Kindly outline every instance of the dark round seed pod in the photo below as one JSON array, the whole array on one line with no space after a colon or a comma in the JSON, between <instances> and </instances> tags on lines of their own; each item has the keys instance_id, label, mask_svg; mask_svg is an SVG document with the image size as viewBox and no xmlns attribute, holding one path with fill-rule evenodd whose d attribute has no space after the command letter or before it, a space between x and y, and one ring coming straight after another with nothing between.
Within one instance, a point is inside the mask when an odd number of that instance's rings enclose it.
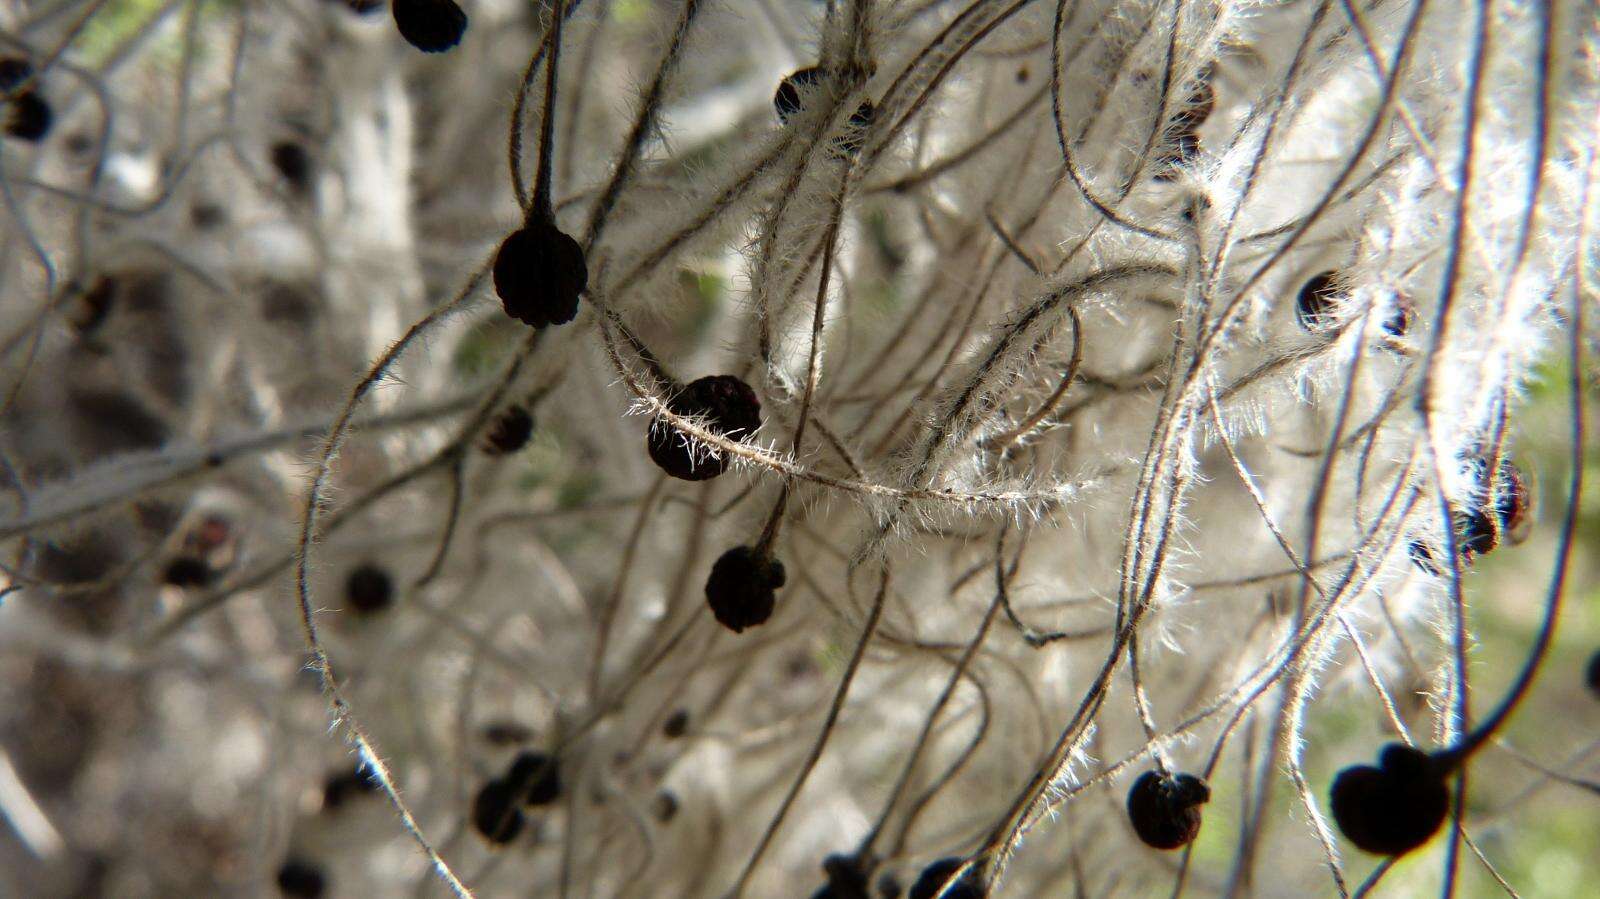
<instances>
[{"instance_id":1,"label":"dark round seed pod","mask_svg":"<svg viewBox=\"0 0 1600 899\"><path fill-rule=\"evenodd\" d=\"M353 609L362 614L373 614L387 609L393 602L393 580L387 571L373 563L365 563L352 571L348 577L346 585L346 593L347 599Z\"/></svg>"},{"instance_id":2,"label":"dark round seed pod","mask_svg":"<svg viewBox=\"0 0 1600 899\"><path fill-rule=\"evenodd\" d=\"M1326 331L1334 322L1334 313L1345 295L1344 289L1336 283L1338 272L1324 271L1309 278L1299 291L1296 308L1297 321L1303 329L1313 332Z\"/></svg>"},{"instance_id":3,"label":"dark round seed pod","mask_svg":"<svg viewBox=\"0 0 1600 899\"><path fill-rule=\"evenodd\" d=\"M534 420L526 408L519 405L513 405L498 415L484 435L483 450L486 454L493 456L507 455L523 448L528 442L534 430Z\"/></svg>"},{"instance_id":4,"label":"dark round seed pod","mask_svg":"<svg viewBox=\"0 0 1600 899\"><path fill-rule=\"evenodd\" d=\"M468 17L459 5L451 0L392 0L393 19L401 36L416 49L430 53L444 52L456 46L460 41L468 25Z\"/></svg>"},{"instance_id":5,"label":"dark round seed pod","mask_svg":"<svg viewBox=\"0 0 1600 899\"><path fill-rule=\"evenodd\" d=\"M1597 698L1600 698L1600 649L1589 660L1586 672L1587 685Z\"/></svg>"},{"instance_id":6,"label":"dark round seed pod","mask_svg":"<svg viewBox=\"0 0 1600 899\"><path fill-rule=\"evenodd\" d=\"M672 713L664 722L662 726L662 735L669 739L675 739L683 736L687 731L689 723L689 714L687 710L680 708Z\"/></svg>"},{"instance_id":7,"label":"dark round seed pod","mask_svg":"<svg viewBox=\"0 0 1600 899\"><path fill-rule=\"evenodd\" d=\"M782 80L774 95L774 106L780 122L787 124L791 118L804 110L804 93L813 89L822 82L826 73L819 67L814 66L796 71Z\"/></svg>"},{"instance_id":8,"label":"dark round seed pod","mask_svg":"<svg viewBox=\"0 0 1600 899\"><path fill-rule=\"evenodd\" d=\"M945 886L957 870L966 862L960 857L949 857L934 862L923 870L909 892L908 899L981 899L984 891L971 871L958 882Z\"/></svg>"},{"instance_id":9,"label":"dark round seed pod","mask_svg":"<svg viewBox=\"0 0 1600 899\"><path fill-rule=\"evenodd\" d=\"M1165 778L1159 771L1147 771L1137 779L1128 794L1127 809L1132 826L1141 841L1154 848L1168 850L1180 848L1192 842L1198 834L1202 821L1201 806L1210 800L1210 789L1204 780L1186 773Z\"/></svg>"},{"instance_id":10,"label":"dark round seed pod","mask_svg":"<svg viewBox=\"0 0 1600 899\"><path fill-rule=\"evenodd\" d=\"M503 845L513 841L523 828L525 821L523 814L517 807L517 795L511 785L502 780L491 780L484 785L474 798L471 811L471 819L474 829L491 844Z\"/></svg>"},{"instance_id":11,"label":"dark round seed pod","mask_svg":"<svg viewBox=\"0 0 1600 899\"><path fill-rule=\"evenodd\" d=\"M676 416L703 418L709 429L733 441L743 441L761 426L760 404L754 391L743 381L732 375L705 376L692 382L667 402L668 407ZM720 476L729 466L729 458L719 451L691 446L686 435L659 418L651 423L647 440L647 449L652 460L669 475L683 480L701 481Z\"/></svg>"},{"instance_id":12,"label":"dark round seed pod","mask_svg":"<svg viewBox=\"0 0 1600 899\"><path fill-rule=\"evenodd\" d=\"M298 143L290 141L283 141L273 145L270 151L270 159L274 168L294 192L300 194L308 193L311 187L312 161L306 149Z\"/></svg>"},{"instance_id":13,"label":"dark round seed pod","mask_svg":"<svg viewBox=\"0 0 1600 899\"><path fill-rule=\"evenodd\" d=\"M5 119L4 132L13 137L35 143L47 136L53 121L53 113L49 104L33 90L27 90L7 100L4 112Z\"/></svg>"},{"instance_id":14,"label":"dark round seed pod","mask_svg":"<svg viewBox=\"0 0 1600 899\"><path fill-rule=\"evenodd\" d=\"M867 134L875 119L875 108L870 101L863 101L851 115L846 124L844 131L833 139L831 143L836 152L845 156L853 157L858 155L865 145Z\"/></svg>"},{"instance_id":15,"label":"dark round seed pod","mask_svg":"<svg viewBox=\"0 0 1600 899\"><path fill-rule=\"evenodd\" d=\"M541 806L553 803L561 796L561 783L558 763L556 759L542 752L534 751L523 751L513 761L505 781L527 806Z\"/></svg>"},{"instance_id":16,"label":"dark round seed pod","mask_svg":"<svg viewBox=\"0 0 1600 899\"><path fill-rule=\"evenodd\" d=\"M185 589L206 586L214 580L215 572L204 560L191 556L178 556L169 562L163 574L163 583Z\"/></svg>"},{"instance_id":17,"label":"dark round seed pod","mask_svg":"<svg viewBox=\"0 0 1600 899\"><path fill-rule=\"evenodd\" d=\"M738 634L746 628L764 624L771 616L775 607L775 591L785 585L786 573L782 563L750 546L737 546L724 553L714 564L705 588L707 600L717 621Z\"/></svg>"},{"instance_id":18,"label":"dark round seed pod","mask_svg":"<svg viewBox=\"0 0 1600 899\"><path fill-rule=\"evenodd\" d=\"M354 769L331 774L325 782L323 793L323 809L330 811L342 807L348 800L365 795L374 795L381 792L381 787L364 766L360 766Z\"/></svg>"},{"instance_id":19,"label":"dark round seed pod","mask_svg":"<svg viewBox=\"0 0 1600 899\"><path fill-rule=\"evenodd\" d=\"M323 896L326 889L326 878L319 867L302 859L290 858L283 863L276 875L276 883L281 894L296 899L318 899Z\"/></svg>"},{"instance_id":20,"label":"dark round seed pod","mask_svg":"<svg viewBox=\"0 0 1600 899\"><path fill-rule=\"evenodd\" d=\"M658 821L666 823L672 820L678 813L681 804L672 791L662 790L656 794L653 803L653 811Z\"/></svg>"},{"instance_id":21,"label":"dark round seed pod","mask_svg":"<svg viewBox=\"0 0 1600 899\"><path fill-rule=\"evenodd\" d=\"M903 891L899 880L891 873L885 872L877 879L876 888L879 899L899 899Z\"/></svg>"},{"instance_id":22,"label":"dark round seed pod","mask_svg":"<svg viewBox=\"0 0 1600 899\"><path fill-rule=\"evenodd\" d=\"M1333 815L1340 830L1355 845L1366 852L1382 855L1400 855L1426 844L1440 828L1449 810L1449 791L1444 767L1426 752L1401 744L1390 744L1381 751L1378 767L1363 765L1349 767L1339 772L1332 785L1330 796Z\"/></svg>"},{"instance_id":23,"label":"dark round seed pod","mask_svg":"<svg viewBox=\"0 0 1600 899\"><path fill-rule=\"evenodd\" d=\"M34 70L29 59L19 56L0 57L0 93L7 93L18 87L33 75Z\"/></svg>"},{"instance_id":24,"label":"dark round seed pod","mask_svg":"<svg viewBox=\"0 0 1600 899\"><path fill-rule=\"evenodd\" d=\"M587 288L587 269L583 250L576 241L549 222L535 220L507 236L498 249L493 266L493 282L506 314L532 327L539 328L567 323L576 318L580 294Z\"/></svg>"}]
</instances>

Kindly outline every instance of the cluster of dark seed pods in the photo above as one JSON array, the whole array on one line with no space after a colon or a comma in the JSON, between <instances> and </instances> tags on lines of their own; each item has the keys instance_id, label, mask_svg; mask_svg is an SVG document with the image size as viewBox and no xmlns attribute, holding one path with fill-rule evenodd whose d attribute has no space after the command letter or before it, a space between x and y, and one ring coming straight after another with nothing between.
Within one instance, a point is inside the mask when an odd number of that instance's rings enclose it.
<instances>
[{"instance_id":1,"label":"cluster of dark seed pods","mask_svg":"<svg viewBox=\"0 0 1600 899\"><path fill-rule=\"evenodd\" d=\"M32 64L23 57L0 57L0 96L3 100L0 116L5 134L23 141L37 142L48 134L54 119L52 108L40 94L36 86L24 86L34 75Z\"/></svg>"},{"instance_id":2,"label":"cluster of dark seed pods","mask_svg":"<svg viewBox=\"0 0 1600 899\"><path fill-rule=\"evenodd\" d=\"M451 49L459 43L467 27L469 17L454 0L391 0L392 14L398 30L402 37L416 49L430 53L440 53Z\"/></svg>"},{"instance_id":3,"label":"cluster of dark seed pods","mask_svg":"<svg viewBox=\"0 0 1600 899\"><path fill-rule=\"evenodd\" d=\"M736 633L765 623L773 613L776 601L775 592L786 582L786 572L782 563L756 547L738 546L727 551L715 562L705 587L707 601L717 621Z\"/></svg>"},{"instance_id":4,"label":"cluster of dark seed pods","mask_svg":"<svg viewBox=\"0 0 1600 899\"><path fill-rule=\"evenodd\" d=\"M760 403L753 389L735 375L718 375L698 378L669 399L666 406L675 416L702 419L710 430L732 441L744 441L761 427ZM717 477L726 471L731 461L725 453L698 448L682 432L658 417L650 426L647 441L647 450L652 460L669 475L686 481L702 481Z\"/></svg>"},{"instance_id":5,"label":"cluster of dark seed pods","mask_svg":"<svg viewBox=\"0 0 1600 899\"><path fill-rule=\"evenodd\" d=\"M475 796L471 810L471 818L474 829L491 844L504 845L515 839L525 825L522 808L544 806L554 803L561 795L561 784L558 761L553 757L538 751L524 751L516 756L504 777L489 780Z\"/></svg>"},{"instance_id":6,"label":"cluster of dark seed pods","mask_svg":"<svg viewBox=\"0 0 1600 899\"><path fill-rule=\"evenodd\" d=\"M1333 782L1330 794L1333 816L1341 832L1360 849L1373 854L1397 856L1417 848L1429 841L1440 828L1449 810L1448 766L1432 755L1404 744L1389 744L1380 754L1378 766L1358 765L1341 770Z\"/></svg>"},{"instance_id":7,"label":"cluster of dark seed pods","mask_svg":"<svg viewBox=\"0 0 1600 899\"><path fill-rule=\"evenodd\" d=\"M952 878L967 860L959 857L947 857L934 862L925 868L911 887L907 899L982 899L984 892L976 867L971 869L957 881L951 882Z\"/></svg>"},{"instance_id":8,"label":"cluster of dark seed pods","mask_svg":"<svg viewBox=\"0 0 1600 899\"><path fill-rule=\"evenodd\" d=\"M1147 771L1136 780L1127 796L1127 809L1130 821L1138 837L1146 844L1156 849L1173 850L1189 844L1197 837L1202 821L1201 806L1210 800L1210 788L1203 779L1189 774L1165 775L1158 771Z\"/></svg>"}]
</instances>

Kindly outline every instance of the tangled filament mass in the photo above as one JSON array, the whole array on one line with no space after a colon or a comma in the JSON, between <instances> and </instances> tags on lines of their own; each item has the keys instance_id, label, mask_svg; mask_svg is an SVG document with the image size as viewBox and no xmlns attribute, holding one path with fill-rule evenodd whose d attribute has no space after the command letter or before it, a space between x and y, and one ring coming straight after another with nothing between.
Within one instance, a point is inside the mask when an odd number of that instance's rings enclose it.
<instances>
[{"instance_id":1,"label":"tangled filament mass","mask_svg":"<svg viewBox=\"0 0 1600 899\"><path fill-rule=\"evenodd\" d=\"M390 0L67 0L4 12L0 119L4 600L0 808L15 830L0 885L30 895L435 895L604 897L1338 895L1537 891L1535 817L1596 816L1595 672L1582 629L1585 433L1594 386L1599 18L1592 3L1322 0L1264 5L1218 0ZM1577 850L1568 876L1589 884L1600 870Z\"/></svg>"}]
</instances>

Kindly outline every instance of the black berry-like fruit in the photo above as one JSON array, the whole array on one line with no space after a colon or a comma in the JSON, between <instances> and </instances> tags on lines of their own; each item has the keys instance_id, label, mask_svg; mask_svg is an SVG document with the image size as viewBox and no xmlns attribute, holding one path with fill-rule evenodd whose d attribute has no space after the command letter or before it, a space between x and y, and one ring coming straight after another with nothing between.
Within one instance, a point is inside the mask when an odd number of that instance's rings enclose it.
<instances>
[{"instance_id":1,"label":"black berry-like fruit","mask_svg":"<svg viewBox=\"0 0 1600 899\"><path fill-rule=\"evenodd\" d=\"M520 450L528 443L534 428L533 418L525 408L519 405L513 405L497 416L484 435L483 451L490 456L506 455Z\"/></svg>"},{"instance_id":2,"label":"black berry-like fruit","mask_svg":"<svg viewBox=\"0 0 1600 899\"><path fill-rule=\"evenodd\" d=\"M437 53L447 51L458 44L467 27L468 17L459 5L451 0L392 0L392 12L398 31L407 42L422 52Z\"/></svg>"},{"instance_id":3,"label":"black berry-like fruit","mask_svg":"<svg viewBox=\"0 0 1600 899\"><path fill-rule=\"evenodd\" d=\"M527 806L543 806L554 802L561 796L561 784L558 761L545 753L534 751L524 751L515 758L505 780Z\"/></svg>"},{"instance_id":4,"label":"black berry-like fruit","mask_svg":"<svg viewBox=\"0 0 1600 899\"><path fill-rule=\"evenodd\" d=\"M1355 845L1366 852L1382 855L1401 855L1425 844L1440 828L1449 810L1449 792L1445 768L1426 752L1400 744L1389 744L1381 753L1378 767L1359 765L1343 769L1335 778L1330 793L1333 814L1340 831Z\"/></svg>"},{"instance_id":5,"label":"black berry-like fruit","mask_svg":"<svg viewBox=\"0 0 1600 899\"><path fill-rule=\"evenodd\" d=\"M781 562L748 546L737 546L724 553L714 564L705 588L707 600L717 621L737 633L747 628L765 623L772 615L775 605L775 591L784 585L787 576Z\"/></svg>"},{"instance_id":6,"label":"black berry-like fruit","mask_svg":"<svg viewBox=\"0 0 1600 899\"><path fill-rule=\"evenodd\" d=\"M204 560L191 556L179 556L169 562L163 574L163 583L185 589L205 586L213 580L214 572Z\"/></svg>"},{"instance_id":7,"label":"black berry-like fruit","mask_svg":"<svg viewBox=\"0 0 1600 899\"><path fill-rule=\"evenodd\" d=\"M323 896L326 889L326 879L320 868L305 860L291 858L285 861L278 871L276 877L277 886L282 895L296 899L318 899Z\"/></svg>"},{"instance_id":8,"label":"black berry-like fruit","mask_svg":"<svg viewBox=\"0 0 1600 899\"><path fill-rule=\"evenodd\" d=\"M506 237L498 249L493 266L494 287L506 314L530 326L538 328L570 322L576 317L580 294L587 288L587 267L582 249L574 239L560 230L552 223L536 219Z\"/></svg>"},{"instance_id":9,"label":"black berry-like fruit","mask_svg":"<svg viewBox=\"0 0 1600 899\"><path fill-rule=\"evenodd\" d=\"M908 899L981 899L984 892L971 871L964 877L946 888L945 885L966 860L958 857L949 857L934 862L923 870L909 892Z\"/></svg>"},{"instance_id":10,"label":"black berry-like fruit","mask_svg":"<svg viewBox=\"0 0 1600 899\"><path fill-rule=\"evenodd\" d=\"M761 426L760 404L752 388L734 375L700 377L668 400L668 407L675 415L702 419L712 431L734 441L743 441ZM647 440L647 449L652 460L669 475L688 481L702 481L719 476L728 468L729 460L725 454L707 447L693 447L685 434L659 418L651 423Z\"/></svg>"},{"instance_id":11,"label":"black berry-like fruit","mask_svg":"<svg viewBox=\"0 0 1600 899\"><path fill-rule=\"evenodd\" d=\"M37 142L47 135L53 122L53 113L49 104L31 88L11 98L4 103L4 132L12 137L31 142Z\"/></svg>"},{"instance_id":12,"label":"black berry-like fruit","mask_svg":"<svg viewBox=\"0 0 1600 899\"><path fill-rule=\"evenodd\" d=\"M1345 294L1343 288L1337 284L1337 272L1325 271L1309 278L1299 291L1296 308L1297 321L1304 330L1315 332L1324 331L1334 323L1334 315Z\"/></svg>"},{"instance_id":13,"label":"black berry-like fruit","mask_svg":"<svg viewBox=\"0 0 1600 899\"><path fill-rule=\"evenodd\" d=\"M1587 685L1597 698L1600 698L1600 649L1590 659L1587 667L1586 676Z\"/></svg>"},{"instance_id":14,"label":"black berry-like fruit","mask_svg":"<svg viewBox=\"0 0 1600 899\"><path fill-rule=\"evenodd\" d=\"M689 723L689 712L685 709L678 709L671 714L662 725L662 732L665 737L671 739L682 737L687 731Z\"/></svg>"},{"instance_id":15,"label":"black berry-like fruit","mask_svg":"<svg viewBox=\"0 0 1600 899\"><path fill-rule=\"evenodd\" d=\"M1156 771L1149 771L1137 778L1126 799L1129 818L1138 837L1150 847L1166 850L1176 849L1191 843L1198 834L1202 821L1201 806L1210 800L1210 789L1204 780L1186 773L1167 777Z\"/></svg>"},{"instance_id":16,"label":"black berry-like fruit","mask_svg":"<svg viewBox=\"0 0 1600 899\"><path fill-rule=\"evenodd\" d=\"M471 811L472 825L477 832L492 844L503 845L514 840L524 826L525 819L517 804L518 797L511 784L502 780L491 780L485 784L474 798Z\"/></svg>"},{"instance_id":17,"label":"black berry-like fruit","mask_svg":"<svg viewBox=\"0 0 1600 899\"><path fill-rule=\"evenodd\" d=\"M383 568L371 563L366 563L353 570L348 577L346 587L347 600L354 610L362 614L373 614L387 609L393 603L393 584L391 576Z\"/></svg>"},{"instance_id":18,"label":"black berry-like fruit","mask_svg":"<svg viewBox=\"0 0 1600 899\"><path fill-rule=\"evenodd\" d=\"M829 882L814 893L810 899L869 899L868 873L857 857L838 854L831 854L824 859L822 866Z\"/></svg>"},{"instance_id":19,"label":"black berry-like fruit","mask_svg":"<svg viewBox=\"0 0 1600 899\"><path fill-rule=\"evenodd\" d=\"M305 194L309 191L311 184L312 164L310 156L304 147L298 143L290 141L283 141L274 145L270 151L272 165L295 193Z\"/></svg>"},{"instance_id":20,"label":"black berry-like fruit","mask_svg":"<svg viewBox=\"0 0 1600 899\"><path fill-rule=\"evenodd\" d=\"M371 777L364 765L356 768L331 775L324 784L323 803L324 810L335 810L344 805L348 800L365 795L374 795L382 791L376 780Z\"/></svg>"},{"instance_id":21,"label":"black berry-like fruit","mask_svg":"<svg viewBox=\"0 0 1600 899\"><path fill-rule=\"evenodd\" d=\"M811 91L822 82L826 73L819 67L814 66L796 71L782 80L774 95L774 106L780 121L786 124L793 117L804 110L804 93Z\"/></svg>"},{"instance_id":22,"label":"black berry-like fruit","mask_svg":"<svg viewBox=\"0 0 1600 899\"><path fill-rule=\"evenodd\" d=\"M892 873L886 872L879 876L876 886L878 899L899 899L902 893L902 887L898 879Z\"/></svg>"}]
</instances>

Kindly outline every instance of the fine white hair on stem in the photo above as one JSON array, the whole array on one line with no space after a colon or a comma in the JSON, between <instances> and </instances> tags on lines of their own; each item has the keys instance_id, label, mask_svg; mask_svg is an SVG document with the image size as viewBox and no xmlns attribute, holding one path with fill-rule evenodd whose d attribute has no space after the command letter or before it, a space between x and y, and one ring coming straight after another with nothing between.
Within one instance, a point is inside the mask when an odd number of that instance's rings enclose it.
<instances>
[{"instance_id":1,"label":"fine white hair on stem","mask_svg":"<svg viewBox=\"0 0 1600 899\"><path fill-rule=\"evenodd\" d=\"M1599 783L1572 666L1600 637L1565 598L1594 588L1579 537L1600 298L1600 21L1587 1L1329 0L1271 6L1226 0L546 0L533 4L287 0L279 5L63 1L0 16L0 667L0 731L30 832L0 894L284 894L629 897L850 896L919 894L1045 896L1578 892L1600 869L1561 829ZM1432 755L1452 796L1443 824L1406 865L1366 853L1331 784L1397 742ZM1156 850L1130 790L1192 776L1207 784L1195 841ZM528 308L568 283L574 247L585 275L574 316L534 329Z\"/></svg>"}]
</instances>

